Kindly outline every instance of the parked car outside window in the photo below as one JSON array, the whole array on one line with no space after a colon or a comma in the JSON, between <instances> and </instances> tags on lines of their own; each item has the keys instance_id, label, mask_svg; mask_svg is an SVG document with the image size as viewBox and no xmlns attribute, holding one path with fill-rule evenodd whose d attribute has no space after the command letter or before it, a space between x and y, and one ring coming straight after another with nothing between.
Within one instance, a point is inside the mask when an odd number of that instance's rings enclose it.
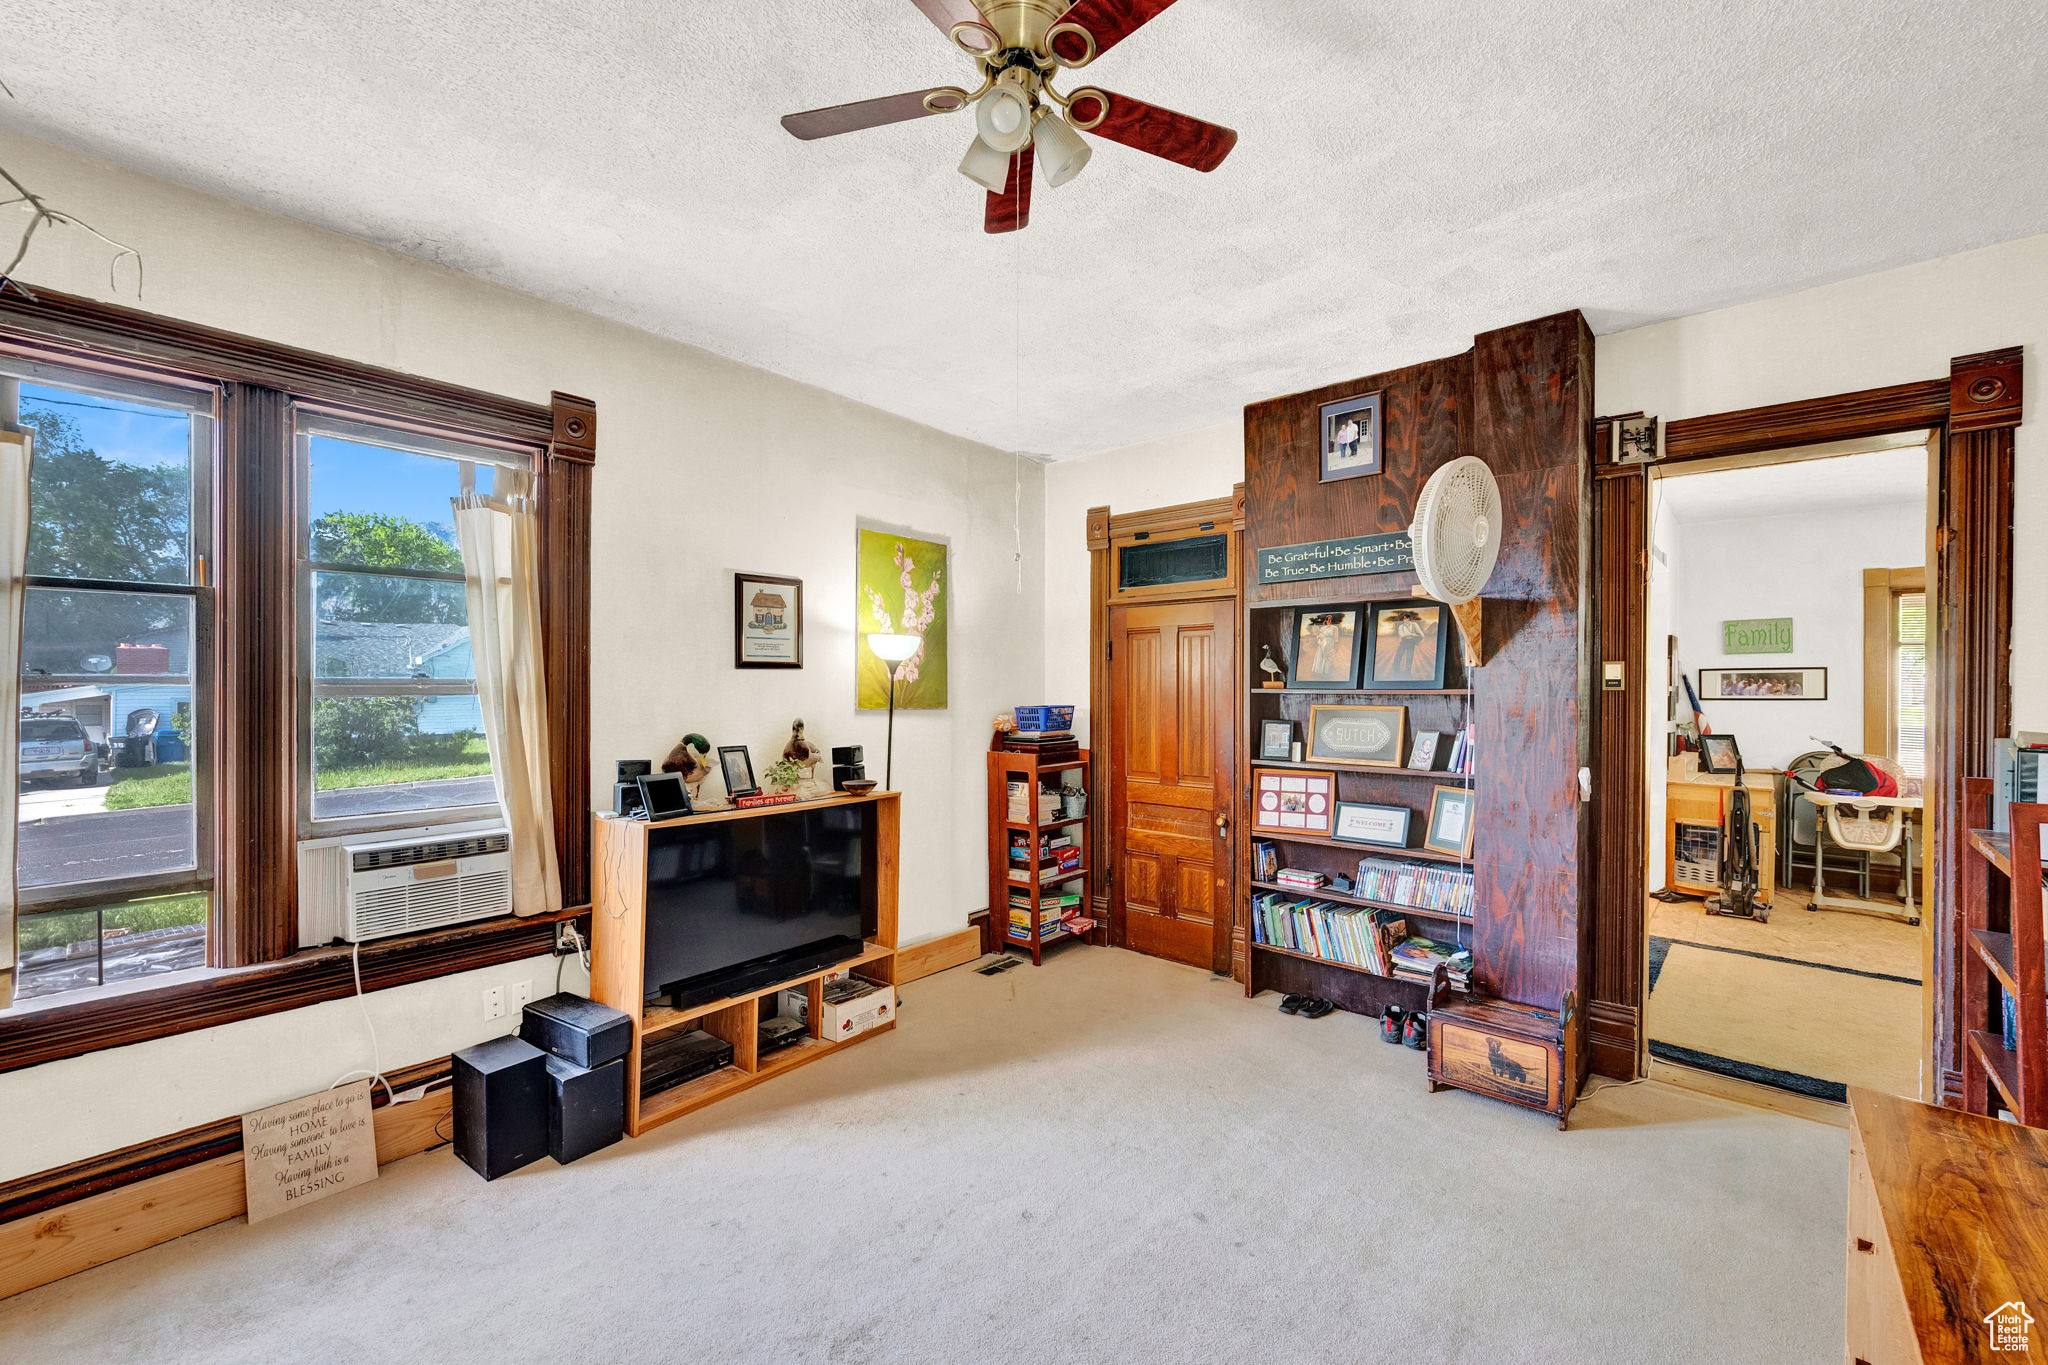
<instances>
[{"instance_id":1,"label":"parked car outside window","mask_svg":"<svg viewBox=\"0 0 2048 1365\"><path fill-rule=\"evenodd\" d=\"M30 716L20 719L18 760L21 786L25 789L34 781L74 781L81 786L92 786L97 783L100 764L99 748L76 719L69 716Z\"/></svg>"}]
</instances>

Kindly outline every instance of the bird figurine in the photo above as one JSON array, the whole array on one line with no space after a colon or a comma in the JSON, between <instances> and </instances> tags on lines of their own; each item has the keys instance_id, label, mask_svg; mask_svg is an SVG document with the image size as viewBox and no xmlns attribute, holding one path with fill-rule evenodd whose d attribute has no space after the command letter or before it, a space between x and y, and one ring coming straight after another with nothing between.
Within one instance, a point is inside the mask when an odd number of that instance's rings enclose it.
<instances>
[{"instance_id":1,"label":"bird figurine","mask_svg":"<svg viewBox=\"0 0 2048 1365\"><path fill-rule=\"evenodd\" d=\"M700 734L690 733L685 735L671 750L662 764L662 771L682 774L694 807L700 802L702 785L714 767L708 756L710 748L708 740Z\"/></svg>"},{"instance_id":2,"label":"bird figurine","mask_svg":"<svg viewBox=\"0 0 2048 1365\"><path fill-rule=\"evenodd\" d=\"M782 753L782 757L801 766L804 771L804 780L807 784L815 781L815 771L822 757L820 748L805 737L805 723L800 717L793 721L791 736Z\"/></svg>"},{"instance_id":3,"label":"bird figurine","mask_svg":"<svg viewBox=\"0 0 2048 1365\"><path fill-rule=\"evenodd\" d=\"M1262 686L1271 689L1285 687L1281 676L1284 671L1283 666L1273 658L1271 645L1263 645L1262 650L1263 657L1258 666L1268 677Z\"/></svg>"}]
</instances>

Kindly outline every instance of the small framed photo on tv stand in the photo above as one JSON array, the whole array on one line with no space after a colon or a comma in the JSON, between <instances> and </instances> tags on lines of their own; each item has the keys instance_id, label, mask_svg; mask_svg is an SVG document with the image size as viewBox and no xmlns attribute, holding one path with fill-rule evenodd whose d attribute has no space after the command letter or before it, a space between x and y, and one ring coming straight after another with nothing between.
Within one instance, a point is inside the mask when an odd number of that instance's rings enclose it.
<instances>
[{"instance_id":1,"label":"small framed photo on tv stand","mask_svg":"<svg viewBox=\"0 0 2048 1365\"><path fill-rule=\"evenodd\" d=\"M686 816L692 813L692 806L682 775L674 773L642 774L636 779L641 799L640 818L657 821Z\"/></svg>"}]
</instances>

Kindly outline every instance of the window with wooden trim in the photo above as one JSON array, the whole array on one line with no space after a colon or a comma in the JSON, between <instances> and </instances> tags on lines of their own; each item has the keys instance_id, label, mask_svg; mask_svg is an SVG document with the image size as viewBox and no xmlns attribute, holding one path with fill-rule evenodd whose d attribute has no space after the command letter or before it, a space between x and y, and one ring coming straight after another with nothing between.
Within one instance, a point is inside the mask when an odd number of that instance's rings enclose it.
<instances>
[{"instance_id":1,"label":"window with wooden trim","mask_svg":"<svg viewBox=\"0 0 2048 1365\"><path fill-rule=\"evenodd\" d=\"M1926 577L1924 567L1864 570L1864 751L1891 758L1909 778L1924 778L1926 771L1930 674Z\"/></svg>"},{"instance_id":2,"label":"window with wooden trim","mask_svg":"<svg viewBox=\"0 0 2048 1365\"><path fill-rule=\"evenodd\" d=\"M474 670L463 661L466 607L449 499L516 470L540 509L540 584L559 856L568 915L588 904L588 525L596 411L587 401L556 393L548 404L524 403L39 289L34 297L0 291L0 418L36 432L21 708L32 712L32 790L15 793L20 840L16 1008L0 1011L0 1071L335 998L355 988L346 950L299 946L297 844L315 836L497 815L476 721ZM372 990L546 952L557 916L487 921L363 946L360 978ZM336 701L386 702L389 755L335 742Z\"/></svg>"}]
</instances>

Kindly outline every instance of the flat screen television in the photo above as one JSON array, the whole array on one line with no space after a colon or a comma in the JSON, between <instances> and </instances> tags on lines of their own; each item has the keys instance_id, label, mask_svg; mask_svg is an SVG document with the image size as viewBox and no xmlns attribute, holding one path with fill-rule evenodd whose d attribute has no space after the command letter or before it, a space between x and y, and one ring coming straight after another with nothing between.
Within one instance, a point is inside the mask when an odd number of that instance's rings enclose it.
<instances>
[{"instance_id":1,"label":"flat screen television","mask_svg":"<svg viewBox=\"0 0 2048 1365\"><path fill-rule=\"evenodd\" d=\"M866 803L806 809L797 806L742 819L649 828L645 994L669 994L681 1008L758 988L858 956L877 929L875 805Z\"/></svg>"}]
</instances>

